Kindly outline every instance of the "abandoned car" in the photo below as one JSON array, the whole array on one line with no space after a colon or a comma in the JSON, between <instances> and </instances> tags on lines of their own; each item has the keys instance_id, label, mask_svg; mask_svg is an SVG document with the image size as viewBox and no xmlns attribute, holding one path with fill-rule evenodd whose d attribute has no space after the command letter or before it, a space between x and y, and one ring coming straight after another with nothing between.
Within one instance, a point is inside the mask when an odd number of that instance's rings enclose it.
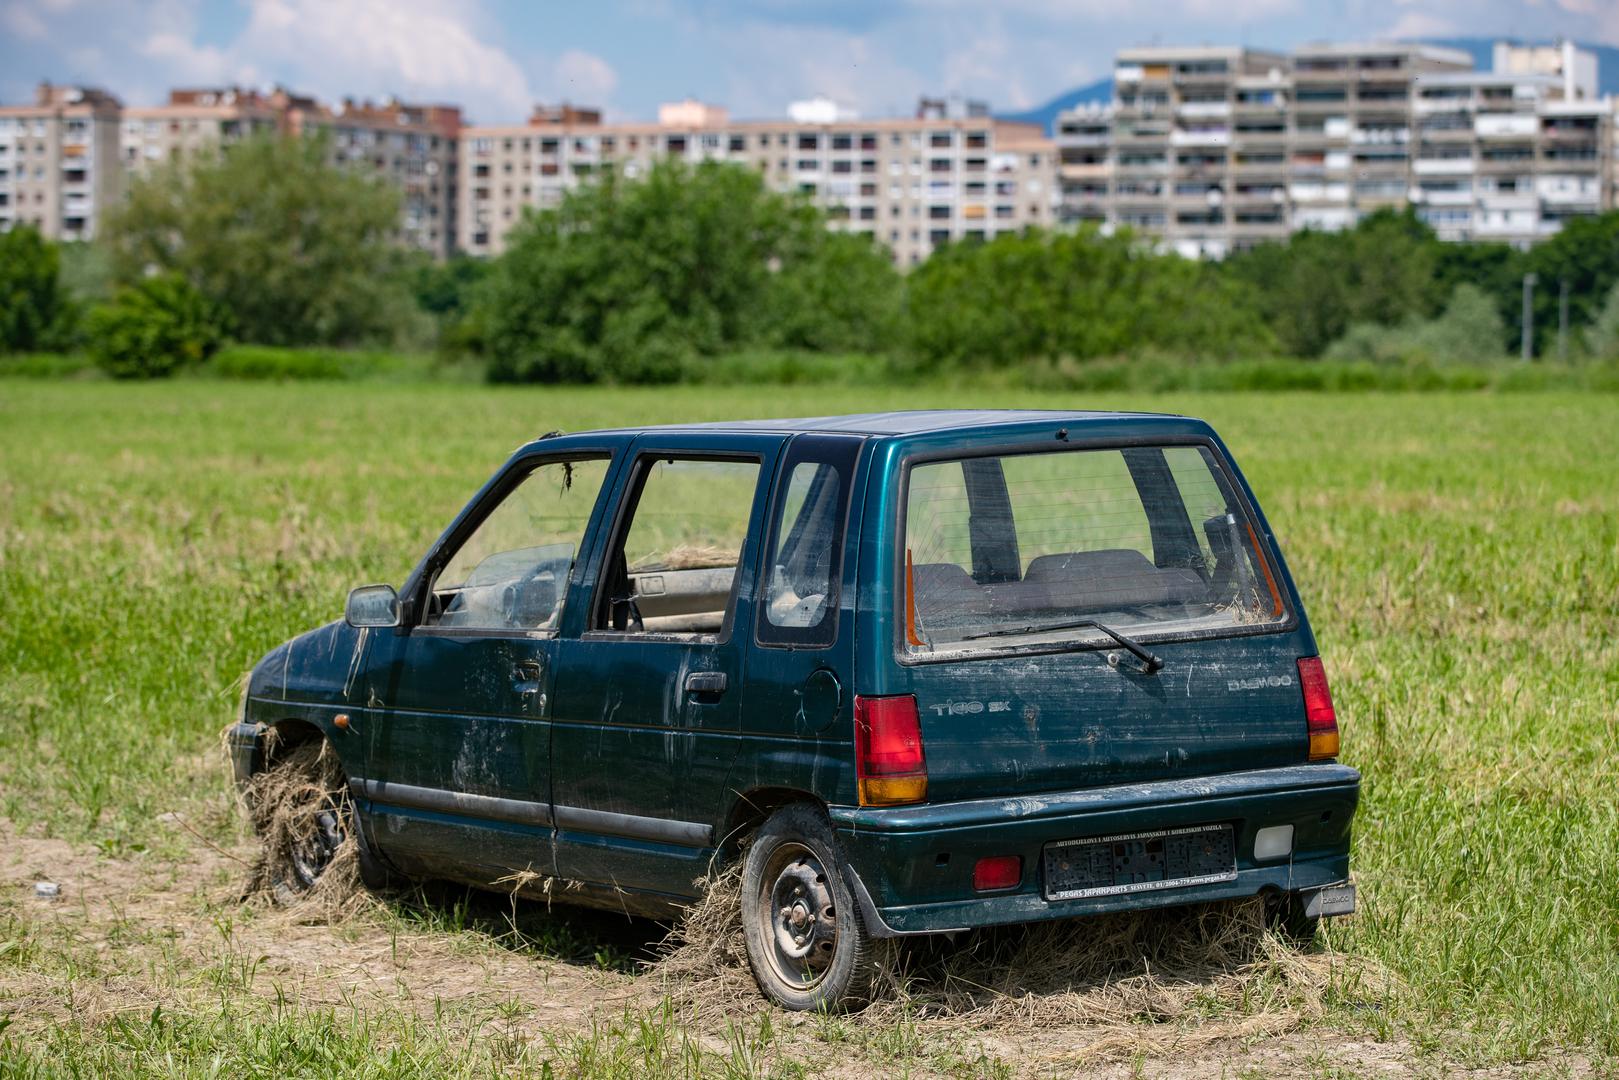
<instances>
[{"instance_id":1,"label":"abandoned car","mask_svg":"<svg viewBox=\"0 0 1619 1080\"><path fill-rule=\"evenodd\" d=\"M350 594L345 618L278 646L254 669L230 743L239 783L276 766L288 748L323 739L339 758L346 785L290 856L298 885L309 886L350 835L367 885L434 877L661 916L691 902L719 869L740 862L743 922L751 967L764 994L791 1010L857 1005L869 995L886 938L1260 895L1297 934L1355 907L1348 861L1359 774L1341 763L1334 707L1306 614L1264 515L1221 440L1204 421L1169 415L1019 411L936 411L611 430L548 436L521 447L454 520L401 586L369 585Z\"/></svg>"}]
</instances>

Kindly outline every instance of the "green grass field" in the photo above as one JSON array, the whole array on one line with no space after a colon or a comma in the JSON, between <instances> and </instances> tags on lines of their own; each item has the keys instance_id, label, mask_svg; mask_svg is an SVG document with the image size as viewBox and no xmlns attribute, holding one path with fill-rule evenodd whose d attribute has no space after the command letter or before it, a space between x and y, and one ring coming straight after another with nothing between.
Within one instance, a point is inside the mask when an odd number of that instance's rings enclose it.
<instances>
[{"instance_id":1,"label":"green grass field","mask_svg":"<svg viewBox=\"0 0 1619 1080\"><path fill-rule=\"evenodd\" d=\"M571 1075L819 1073L829 1059L887 1072L1003 1075L1018 1063L909 1028L822 1024L805 1035L821 1062L782 1048L767 1014L733 1026L722 1039L689 1035L674 1010L553 1024L513 997L544 1037L510 1035L497 993L485 1011L360 1008L342 992L289 997L235 935L257 916L221 899L233 866L210 845L240 852L245 840L215 740L236 706L240 676L275 642L338 615L350 585L400 579L452 515L516 445L547 430L759 415L804 415L950 404L1171 410L1208 417L1231 444L1276 528L1317 631L1338 704L1347 761L1366 777L1353 857L1363 911L1334 929L1330 947L1388 973L1372 1002L1340 994L1310 1030L1402 1043L1435 1067L1529 1063L1534 1070L1612 1071L1619 1060L1619 395L1075 394L864 388L491 389L467 384L257 385L200 381L161 385L0 381L0 847L29 841L91 867L137 867L143 890L201 860L210 869L196 887L163 893L218 936L204 963L190 939L128 914L97 936L38 902L15 866L0 886L0 1076L110 1072L193 1075L249 1071L421 1075L517 1068ZM475 967L487 936L472 935L449 913L386 916L388 941L453 940ZM595 948L563 919L546 955ZM622 981L611 955L594 966Z\"/></svg>"}]
</instances>

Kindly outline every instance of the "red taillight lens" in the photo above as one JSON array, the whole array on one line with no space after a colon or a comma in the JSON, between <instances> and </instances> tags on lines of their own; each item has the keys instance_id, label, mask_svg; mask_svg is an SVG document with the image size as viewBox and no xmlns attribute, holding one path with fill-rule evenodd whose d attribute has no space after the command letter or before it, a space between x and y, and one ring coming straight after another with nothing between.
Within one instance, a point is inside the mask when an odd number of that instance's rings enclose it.
<instances>
[{"instance_id":1,"label":"red taillight lens","mask_svg":"<svg viewBox=\"0 0 1619 1080\"><path fill-rule=\"evenodd\" d=\"M1022 856L1012 855L982 858L976 862L973 875L973 886L976 891L992 891L1014 888L1021 882L1022 872Z\"/></svg>"},{"instance_id":2,"label":"red taillight lens","mask_svg":"<svg viewBox=\"0 0 1619 1080\"><path fill-rule=\"evenodd\" d=\"M916 699L911 695L872 697L857 695L854 702L857 772L861 805L890 805L922 801L926 791L926 769Z\"/></svg>"},{"instance_id":3,"label":"red taillight lens","mask_svg":"<svg viewBox=\"0 0 1619 1080\"><path fill-rule=\"evenodd\" d=\"M1309 760L1315 760L1334 758L1339 754L1340 742L1335 711L1322 660L1317 656L1298 659L1297 663L1303 695L1309 739Z\"/></svg>"}]
</instances>

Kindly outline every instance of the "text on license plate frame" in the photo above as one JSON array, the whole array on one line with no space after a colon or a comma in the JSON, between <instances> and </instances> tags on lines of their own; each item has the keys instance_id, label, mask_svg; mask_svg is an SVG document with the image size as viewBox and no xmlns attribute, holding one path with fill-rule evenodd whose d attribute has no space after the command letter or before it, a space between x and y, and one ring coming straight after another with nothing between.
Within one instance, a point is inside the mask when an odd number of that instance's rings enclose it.
<instances>
[{"instance_id":1,"label":"text on license plate frame","mask_svg":"<svg viewBox=\"0 0 1619 1080\"><path fill-rule=\"evenodd\" d=\"M1234 826L1228 822L1194 826L1142 831L1107 836L1080 838L1049 843L1043 849L1044 870L1043 881L1044 896L1048 900L1062 900L1130 894L1196 885L1228 882L1237 879ZM1122 882L1078 888L1053 887L1058 874L1056 868L1063 852L1071 849L1107 845L1112 859L1111 849L1118 843L1159 840L1175 837L1192 836L1206 833L1223 833L1230 856L1228 867L1219 871L1142 881Z\"/></svg>"}]
</instances>

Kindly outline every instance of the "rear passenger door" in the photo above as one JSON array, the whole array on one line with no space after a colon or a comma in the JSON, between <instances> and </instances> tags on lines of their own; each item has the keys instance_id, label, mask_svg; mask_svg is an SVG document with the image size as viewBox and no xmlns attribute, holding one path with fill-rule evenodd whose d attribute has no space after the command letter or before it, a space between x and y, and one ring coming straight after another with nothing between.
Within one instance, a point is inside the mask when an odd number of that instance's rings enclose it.
<instances>
[{"instance_id":1,"label":"rear passenger door","mask_svg":"<svg viewBox=\"0 0 1619 1080\"><path fill-rule=\"evenodd\" d=\"M770 506L754 626L755 648L749 657L742 729L749 752L737 760L729 787L742 796L756 788L785 787L809 791L831 788L826 762L846 758L846 751L828 756L822 749L827 739L847 743L852 715L856 546L847 539L851 500L857 496L857 467L864 437L843 434L806 433L795 437L784 452Z\"/></svg>"},{"instance_id":2,"label":"rear passenger door","mask_svg":"<svg viewBox=\"0 0 1619 1080\"><path fill-rule=\"evenodd\" d=\"M571 610L562 645L552 750L557 872L562 878L688 897L714 848L726 782L736 750L757 542L766 489L783 436L700 434L638 439L620 482L613 526L596 552L588 599Z\"/></svg>"}]
</instances>

